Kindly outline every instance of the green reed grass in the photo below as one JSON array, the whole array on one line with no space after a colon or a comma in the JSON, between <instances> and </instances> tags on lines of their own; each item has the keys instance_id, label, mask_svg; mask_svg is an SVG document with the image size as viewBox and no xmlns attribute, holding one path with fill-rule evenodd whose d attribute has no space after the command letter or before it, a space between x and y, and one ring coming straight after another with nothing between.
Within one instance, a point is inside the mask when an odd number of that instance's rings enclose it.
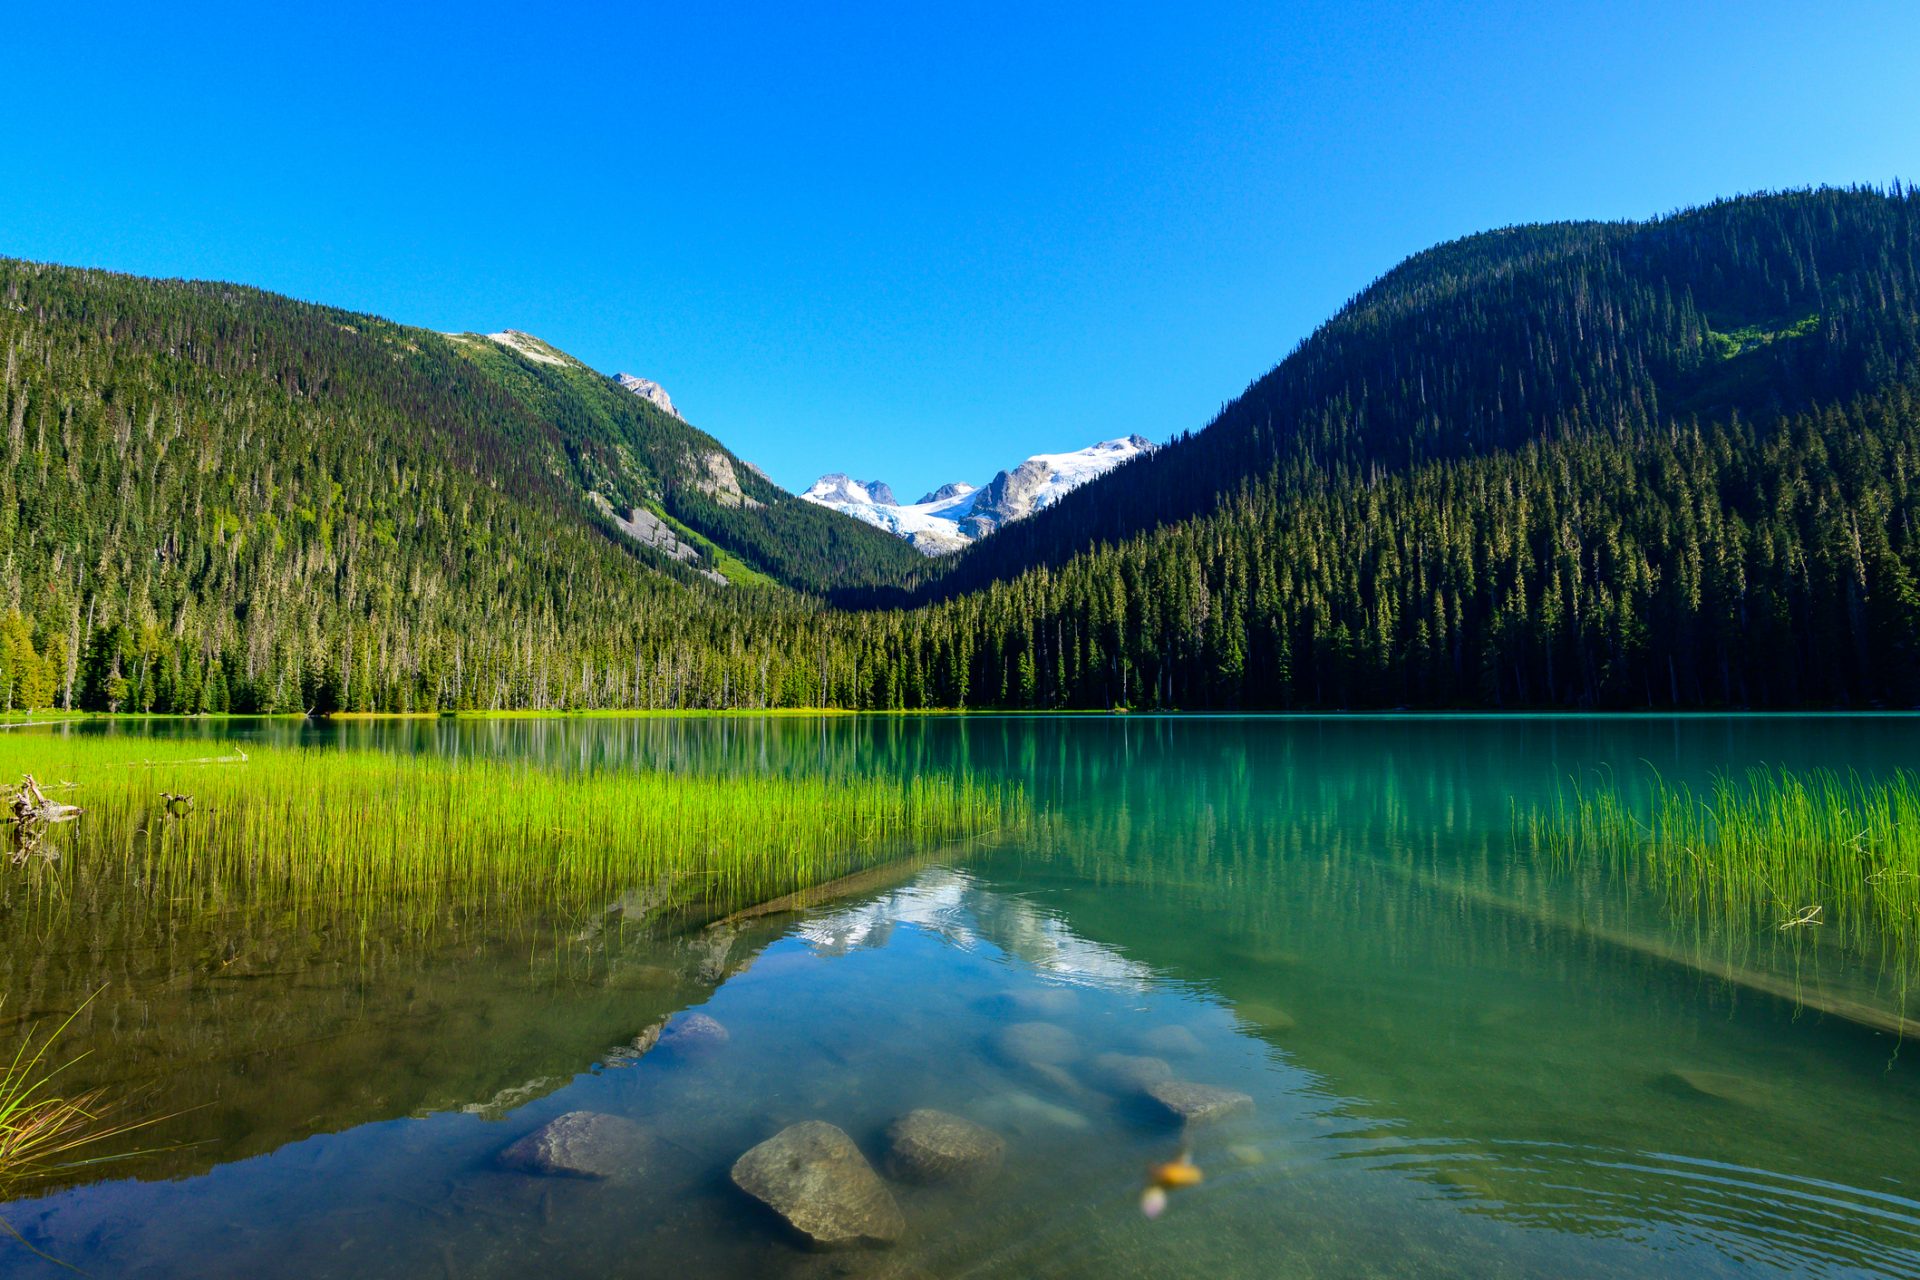
<instances>
[{"instance_id":1,"label":"green reed grass","mask_svg":"<svg viewBox=\"0 0 1920 1280\"><path fill-rule=\"evenodd\" d=\"M32 856L47 894L58 895L63 871L82 863L93 880L117 870L150 902L205 910L268 904L298 912L304 904L363 902L428 914L453 901L468 907L588 904L613 891L646 888L665 900L733 904L779 895L870 865L891 854L926 849L981 833L1017 817L1020 798L990 786L938 778L807 779L567 770L526 762L348 750L242 748L228 743L25 733L0 736L0 779L33 773L52 795L85 809L80 818L48 833L43 846L61 852L58 862ZM162 793L192 797L169 805Z\"/></svg>"},{"instance_id":2,"label":"green reed grass","mask_svg":"<svg viewBox=\"0 0 1920 1280\"><path fill-rule=\"evenodd\" d=\"M1903 770L1873 781L1822 769L1805 773L1756 767L1743 775L1715 777L1703 793L1655 777L1645 797L1631 796L1616 785L1569 786L1545 813L1537 811L1526 825L1539 846L1568 857L1599 856L1645 869L1675 905L1785 930L1819 929L1851 942L1874 937L1908 947L1920 932L1920 776Z\"/></svg>"},{"instance_id":3,"label":"green reed grass","mask_svg":"<svg viewBox=\"0 0 1920 1280\"><path fill-rule=\"evenodd\" d=\"M32 1178L88 1161L83 1153L109 1139L142 1127L145 1122L119 1120L99 1090L66 1096L58 1091L59 1078L73 1063L52 1060L54 1043L73 1020L73 1015L47 1035L25 1034L10 1059L0 1058L0 1201L7 1199L12 1188Z\"/></svg>"}]
</instances>

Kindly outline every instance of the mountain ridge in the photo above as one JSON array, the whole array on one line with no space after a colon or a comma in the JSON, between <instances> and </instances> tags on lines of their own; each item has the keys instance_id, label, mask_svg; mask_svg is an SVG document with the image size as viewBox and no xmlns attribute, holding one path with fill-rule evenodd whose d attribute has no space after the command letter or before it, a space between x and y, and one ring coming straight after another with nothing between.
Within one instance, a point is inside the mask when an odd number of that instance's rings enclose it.
<instances>
[{"instance_id":1,"label":"mountain ridge","mask_svg":"<svg viewBox=\"0 0 1920 1280\"><path fill-rule=\"evenodd\" d=\"M1920 702L1920 198L1900 186L1745 196L1647 222L1513 228L1434 247L1388 272L1225 407L1214 423L1076 488L955 556L933 562L891 535L784 493L716 440L528 334L449 336L235 285L156 280L0 259L0 706L167 712L765 707L1286 709L1912 706Z\"/></svg>"},{"instance_id":2,"label":"mountain ridge","mask_svg":"<svg viewBox=\"0 0 1920 1280\"><path fill-rule=\"evenodd\" d=\"M825 506L898 536L929 557L951 554L1048 505L1078 487L1155 448L1144 436L1132 434L1063 453L1032 455L978 487L962 481L945 483L912 504L900 504L887 484L880 481L859 481L843 473L824 474L798 496L803 500Z\"/></svg>"}]
</instances>

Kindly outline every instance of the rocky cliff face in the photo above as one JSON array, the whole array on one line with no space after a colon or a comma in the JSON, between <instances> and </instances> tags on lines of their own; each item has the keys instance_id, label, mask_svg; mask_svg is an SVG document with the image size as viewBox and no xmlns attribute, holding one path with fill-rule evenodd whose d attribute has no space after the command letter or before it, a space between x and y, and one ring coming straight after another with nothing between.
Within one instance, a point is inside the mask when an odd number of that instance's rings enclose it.
<instances>
[{"instance_id":1,"label":"rocky cliff face","mask_svg":"<svg viewBox=\"0 0 1920 1280\"><path fill-rule=\"evenodd\" d=\"M885 482L856 480L840 472L823 476L799 496L805 500L829 507L900 536L926 555L953 553L1007 524L1045 507L1069 491L1154 448L1143 436L1130 435L1066 453L1034 455L979 488L961 481L943 485L910 505L899 504Z\"/></svg>"},{"instance_id":2,"label":"rocky cliff face","mask_svg":"<svg viewBox=\"0 0 1920 1280\"><path fill-rule=\"evenodd\" d=\"M622 372L615 374L613 379L617 385L651 403L664 412L676 418L680 418L666 389L656 381Z\"/></svg>"}]
</instances>

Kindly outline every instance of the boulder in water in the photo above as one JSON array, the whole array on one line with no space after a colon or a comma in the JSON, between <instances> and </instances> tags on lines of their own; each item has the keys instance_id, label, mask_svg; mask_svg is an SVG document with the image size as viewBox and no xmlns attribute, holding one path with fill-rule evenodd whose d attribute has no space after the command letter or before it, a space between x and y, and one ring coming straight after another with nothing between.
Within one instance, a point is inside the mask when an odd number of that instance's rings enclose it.
<instances>
[{"instance_id":1,"label":"boulder in water","mask_svg":"<svg viewBox=\"0 0 1920 1280\"><path fill-rule=\"evenodd\" d=\"M1161 1058L1108 1052L1097 1055L1086 1064L1085 1074L1090 1083L1109 1093L1122 1096L1132 1096L1144 1093L1153 1085L1171 1079L1173 1075L1170 1065Z\"/></svg>"},{"instance_id":2,"label":"boulder in water","mask_svg":"<svg viewBox=\"0 0 1920 1280\"><path fill-rule=\"evenodd\" d=\"M1280 1032L1289 1031L1296 1027L1296 1021L1290 1014L1276 1006L1260 1002L1241 1002L1234 1009L1241 1021L1260 1031Z\"/></svg>"},{"instance_id":3,"label":"boulder in water","mask_svg":"<svg viewBox=\"0 0 1920 1280\"><path fill-rule=\"evenodd\" d=\"M658 1047L684 1053L708 1051L724 1045L730 1038L730 1034L724 1025L706 1013L693 1012L672 1020L657 1037Z\"/></svg>"},{"instance_id":4,"label":"boulder in water","mask_svg":"<svg viewBox=\"0 0 1920 1280\"><path fill-rule=\"evenodd\" d=\"M897 1180L923 1184L947 1182L972 1183L984 1180L999 1168L1005 1155L1005 1141L996 1133L967 1119L936 1109L914 1109L894 1121L887 1130L888 1150L885 1162L886 1173Z\"/></svg>"},{"instance_id":5,"label":"boulder in water","mask_svg":"<svg viewBox=\"0 0 1920 1280\"><path fill-rule=\"evenodd\" d=\"M1202 1046L1198 1038L1185 1026L1171 1024L1150 1029L1138 1037L1138 1046L1145 1053L1162 1058L1197 1056L1202 1052Z\"/></svg>"},{"instance_id":6,"label":"boulder in water","mask_svg":"<svg viewBox=\"0 0 1920 1280\"><path fill-rule=\"evenodd\" d=\"M601 1178L638 1175L645 1172L651 1139L639 1125L620 1117L587 1111L574 1111L563 1114L502 1150L499 1160L506 1167L533 1174Z\"/></svg>"},{"instance_id":7,"label":"boulder in water","mask_svg":"<svg viewBox=\"0 0 1920 1280\"><path fill-rule=\"evenodd\" d=\"M1021 1066L1054 1065L1070 1061L1079 1055L1079 1044L1074 1034L1052 1023L1030 1021L1014 1023L1001 1028L993 1038L994 1049L1003 1059Z\"/></svg>"},{"instance_id":8,"label":"boulder in water","mask_svg":"<svg viewBox=\"0 0 1920 1280\"><path fill-rule=\"evenodd\" d=\"M1151 1085L1145 1092L1171 1119L1189 1125L1210 1123L1235 1113L1253 1108L1253 1099L1245 1093L1184 1081L1170 1079Z\"/></svg>"},{"instance_id":9,"label":"boulder in water","mask_svg":"<svg viewBox=\"0 0 1920 1280\"><path fill-rule=\"evenodd\" d=\"M999 998L1004 1007L1029 1016L1058 1016L1071 1010L1076 1002L1075 992L1055 985L1009 990Z\"/></svg>"},{"instance_id":10,"label":"boulder in water","mask_svg":"<svg viewBox=\"0 0 1920 1280\"><path fill-rule=\"evenodd\" d=\"M1742 1075L1682 1068L1668 1071L1659 1080L1669 1091L1683 1095L1765 1110L1773 1101L1771 1092L1764 1083Z\"/></svg>"},{"instance_id":11,"label":"boulder in water","mask_svg":"<svg viewBox=\"0 0 1920 1280\"><path fill-rule=\"evenodd\" d=\"M743 1154L732 1167L731 1179L740 1189L764 1203L814 1246L826 1248L889 1244L905 1232L905 1220L887 1188L846 1133L825 1121L809 1120L789 1127Z\"/></svg>"}]
</instances>

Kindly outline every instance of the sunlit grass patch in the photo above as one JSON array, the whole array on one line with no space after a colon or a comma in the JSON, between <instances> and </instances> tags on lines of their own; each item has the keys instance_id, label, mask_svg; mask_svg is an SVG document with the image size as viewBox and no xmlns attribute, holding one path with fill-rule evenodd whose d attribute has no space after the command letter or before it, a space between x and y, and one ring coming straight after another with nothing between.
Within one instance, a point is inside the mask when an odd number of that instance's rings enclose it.
<instances>
[{"instance_id":1,"label":"sunlit grass patch","mask_svg":"<svg viewBox=\"0 0 1920 1280\"><path fill-rule=\"evenodd\" d=\"M791 778L558 769L531 762L363 751L274 748L32 732L0 737L0 778L32 774L85 812L41 841L35 861L48 894L59 894L64 875L123 876L147 903L184 910L266 906L299 913L306 904L364 902L391 912L430 914L452 900L471 907L568 907L641 885L658 890L662 902L735 904L784 893L862 868L892 854L923 850L978 834L1018 816L1020 799L993 786L936 777Z\"/></svg>"},{"instance_id":2,"label":"sunlit grass patch","mask_svg":"<svg viewBox=\"0 0 1920 1280\"><path fill-rule=\"evenodd\" d=\"M1716 777L1704 792L1655 778L1644 797L1633 797L1617 785L1569 786L1550 810L1534 812L1528 824L1540 847L1569 858L1596 856L1644 869L1674 904L1785 931L1824 929L1849 942L1876 936L1907 948L1920 933L1920 776L1903 770L1870 782L1850 773L1757 768L1742 775Z\"/></svg>"}]
</instances>

